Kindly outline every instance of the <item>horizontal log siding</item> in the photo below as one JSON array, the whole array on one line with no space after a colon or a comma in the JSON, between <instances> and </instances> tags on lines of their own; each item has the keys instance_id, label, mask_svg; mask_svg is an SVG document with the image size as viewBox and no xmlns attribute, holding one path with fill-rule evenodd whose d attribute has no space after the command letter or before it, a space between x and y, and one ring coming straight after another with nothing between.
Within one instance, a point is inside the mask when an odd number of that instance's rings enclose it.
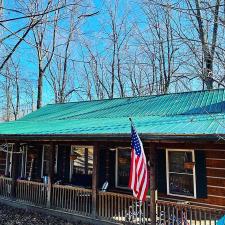
<instances>
[{"instance_id":1,"label":"horizontal log siding","mask_svg":"<svg viewBox=\"0 0 225 225\"><path fill-rule=\"evenodd\" d=\"M213 206L218 206L224 208L225 208L225 150L212 150L207 150L209 149L205 150L206 162L207 185L207 198L195 199L185 198L172 196L164 195L159 193L159 198L166 199L179 200L183 200L207 205L208 206L212 205Z\"/></svg>"},{"instance_id":2,"label":"horizontal log siding","mask_svg":"<svg viewBox=\"0 0 225 225\"><path fill-rule=\"evenodd\" d=\"M206 158L207 176L207 180L208 198L204 201L207 203L211 203L223 206L225 207L225 150L213 150L209 151L206 151Z\"/></svg>"}]
</instances>

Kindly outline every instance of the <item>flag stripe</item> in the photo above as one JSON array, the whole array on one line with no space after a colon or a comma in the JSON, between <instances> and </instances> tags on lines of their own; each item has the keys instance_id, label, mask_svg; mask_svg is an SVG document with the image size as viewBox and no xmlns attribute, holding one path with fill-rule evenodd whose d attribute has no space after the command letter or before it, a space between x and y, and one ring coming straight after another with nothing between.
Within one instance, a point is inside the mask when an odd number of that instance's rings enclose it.
<instances>
[{"instance_id":1,"label":"flag stripe","mask_svg":"<svg viewBox=\"0 0 225 225\"><path fill-rule=\"evenodd\" d=\"M133 191L133 195L139 199L141 201L145 201L149 184L148 179L148 175L146 159L144 151L143 145L132 123L131 124L131 160L130 171L129 186Z\"/></svg>"}]
</instances>

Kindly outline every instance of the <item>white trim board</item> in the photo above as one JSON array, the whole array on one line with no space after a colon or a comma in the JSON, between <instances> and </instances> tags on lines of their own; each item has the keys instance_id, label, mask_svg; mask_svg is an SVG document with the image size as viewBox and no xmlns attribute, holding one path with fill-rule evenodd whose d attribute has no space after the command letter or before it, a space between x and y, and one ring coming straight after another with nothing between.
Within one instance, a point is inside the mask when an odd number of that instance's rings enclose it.
<instances>
[{"instance_id":1,"label":"white trim board","mask_svg":"<svg viewBox=\"0 0 225 225\"><path fill-rule=\"evenodd\" d=\"M169 163L168 159L169 161L169 157L168 155L169 151L178 152L191 152L192 154L192 158L193 162L195 162L195 158L194 149L180 149L166 148L166 175L167 191L167 195L172 196L182 197L189 198L195 198L197 197L196 190L196 174L195 167L194 165L193 172L193 178L194 192L194 196L183 195L181 194L176 194L170 193L169 188Z\"/></svg>"}]
</instances>

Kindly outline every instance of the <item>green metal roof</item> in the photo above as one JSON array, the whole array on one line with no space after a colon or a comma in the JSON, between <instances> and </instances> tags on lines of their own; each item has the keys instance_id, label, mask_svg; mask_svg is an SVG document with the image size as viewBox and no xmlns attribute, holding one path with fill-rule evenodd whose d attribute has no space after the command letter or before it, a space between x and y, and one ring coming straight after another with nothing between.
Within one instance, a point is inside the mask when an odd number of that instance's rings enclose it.
<instances>
[{"instance_id":1,"label":"green metal roof","mask_svg":"<svg viewBox=\"0 0 225 225\"><path fill-rule=\"evenodd\" d=\"M118 135L130 133L130 123L128 118L132 117L139 133L150 136L155 135L213 135L218 134L225 135L225 108L225 89L216 89L218 90L189 92L176 94L169 94L157 96L151 96L128 98L123 98L108 100L87 101L62 104L50 104L14 122L6 122L0 124L0 135L4 137L8 135L73 135L77 136L82 135L95 135L99 136L104 135Z\"/></svg>"}]
</instances>

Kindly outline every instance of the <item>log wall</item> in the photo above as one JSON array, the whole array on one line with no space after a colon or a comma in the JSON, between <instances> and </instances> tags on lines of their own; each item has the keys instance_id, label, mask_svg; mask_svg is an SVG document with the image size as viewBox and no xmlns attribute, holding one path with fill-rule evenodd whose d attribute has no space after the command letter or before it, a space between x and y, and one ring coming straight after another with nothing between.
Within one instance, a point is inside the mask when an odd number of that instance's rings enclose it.
<instances>
[{"instance_id":1,"label":"log wall","mask_svg":"<svg viewBox=\"0 0 225 225\"><path fill-rule=\"evenodd\" d=\"M167 195L160 193L159 194L159 198L174 200L183 200L196 203L203 204L209 206L217 206L225 208L225 150L221 149L207 149L206 151L205 149L206 165L207 187L207 198L189 199L191 198L183 198L172 196Z\"/></svg>"},{"instance_id":2,"label":"log wall","mask_svg":"<svg viewBox=\"0 0 225 225\"><path fill-rule=\"evenodd\" d=\"M207 182L208 198L204 200L202 201L210 204L221 205L225 207L225 150L212 150L204 152L206 153Z\"/></svg>"}]
</instances>

